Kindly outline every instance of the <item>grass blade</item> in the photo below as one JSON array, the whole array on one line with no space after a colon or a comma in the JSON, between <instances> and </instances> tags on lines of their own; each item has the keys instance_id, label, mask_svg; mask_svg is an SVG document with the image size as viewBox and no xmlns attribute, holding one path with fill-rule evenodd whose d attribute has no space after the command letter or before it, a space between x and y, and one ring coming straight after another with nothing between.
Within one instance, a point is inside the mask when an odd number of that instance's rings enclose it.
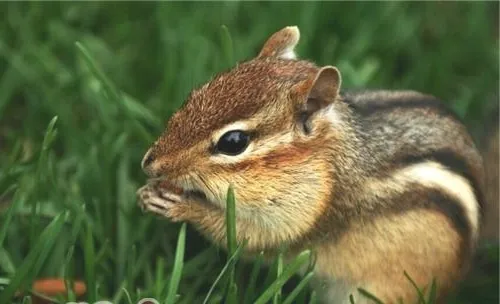
<instances>
[{"instance_id":1,"label":"grass blade","mask_svg":"<svg viewBox=\"0 0 500 304\"><path fill-rule=\"evenodd\" d=\"M10 275L14 274L16 270L15 266L8 252L2 247L0 247L0 269L1 271Z\"/></svg>"},{"instance_id":2,"label":"grass blade","mask_svg":"<svg viewBox=\"0 0 500 304\"><path fill-rule=\"evenodd\" d=\"M167 297L165 301L166 304L173 304L176 300L176 296L180 280L182 274L182 270L184 261L184 256L186 237L186 223L183 223L179 233L173 269L169 284L168 292Z\"/></svg>"},{"instance_id":3,"label":"grass blade","mask_svg":"<svg viewBox=\"0 0 500 304\"><path fill-rule=\"evenodd\" d=\"M22 205L21 201L25 201L25 197L21 195L21 190L25 190L23 189L18 189L15 193L10 206L9 206L5 216L4 222L0 230L0 247L3 247L3 243L6 237L8 228L10 224L14 214L14 211L17 207L17 205Z\"/></svg>"},{"instance_id":4,"label":"grass blade","mask_svg":"<svg viewBox=\"0 0 500 304\"><path fill-rule=\"evenodd\" d=\"M227 244L229 256L233 255L235 251L237 246L236 235L236 225L235 197L233 188L229 187L227 194L226 218L227 238Z\"/></svg>"},{"instance_id":5,"label":"grass blade","mask_svg":"<svg viewBox=\"0 0 500 304\"><path fill-rule=\"evenodd\" d=\"M27 296L23 297L23 299L22 304L32 304L33 302L31 296Z\"/></svg>"},{"instance_id":6,"label":"grass blade","mask_svg":"<svg viewBox=\"0 0 500 304\"><path fill-rule=\"evenodd\" d=\"M152 114L148 115L149 114L144 115L144 112L147 112L146 108L139 106L139 103L135 102L133 98L129 97L116 87L110 79L105 74L92 57L89 52L82 43L76 41L75 45L82 56L85 63L94 77L101 82L105 95L111 102L117 105L122 112L128 119L128 123L134 132L138 133L139 137L145 139L145 142L149 142L153 139L148 131L136 120L134 116L147 120L155 125L159 125L159 120L154 118Z\"/></svg>"},{"instance_id":7,"label":"grass blade","mask_svg":"<svg viewBox=\"0 0 500 304\"><path fill-rule=\"evenodd\" d=\"M261 252L254 262L250 276L249 282L246 289L244 297L244 303L246 304L250 302L252 300L254 293L259 272L264 259L264 254L265 253Z\"/></svg>"},{"instance_id":8,"label":"grass blade","mask_svg":"<svg viewBox=\"0 0 500 304\"><path fill-rule=\"evenodd\" d=\"M105 91L107 96L112 100L118 103L121 103L123 98L121 93L112 83L106 76L98 66L95 61L92 57L89 52L83 44L77 41L75 44L80 53L83 57L84 61L89 68L93 75L95 75L99 81L103 84L104 91Z\"/></svg>"},{"instance_id":9,"label":"grass blade","mask_svg":"<svg viewBox=\"0 0 500 304\"><path fill-rule=\"evenodd\" d=\"M287 297L282 303L283 304L292 304L295 299L300 293L307 285L312 278L313 278L314 274L315 273L311 272L307 274Z\"/></svg>"},{"instance_id":10,"label":"grass blade","mask_svg":"<svg viewBox=\"0 0 500 304\"><path fill-rule=\"evenodd\" d=\"M227 66L230 67L234 64L234 55L233 44L231 36L228 28L226 25L222 25L221 30L222 28L222 46L226 61L227 61Z\"/></svg>"},{"instance_id":11,"label":"grass blade","mask_svg":"<svg viewBox=\"0 0 500 304\"><path fill-rule=\"evenodd\" d=\"M420 304L424 304L426 303L424 295L420 289L414 281L405 270L404 273L404 274L407 279L408 279L415 289L417 291L418 295L418 303Z\"/></svg>"},{"instance_id":12,"label":"grass blade","mask_svg":"<svg viewBox=\"0 0 500 304\"><path fill-rule=\"evenodd\" d=\"M87 299L92 303L97 301L97 296L95 268L96 265L95 260L95 246L91 228L89 223L88 223L85 230L84 241L84 247L83 249L84 253L85 279L87 287Z\"/></svg>"},{"instance_id":13,"label":"grass blade","mask_svg":"<svg viewBox=\"0 0 500 304\"><path fill-rule=\"evenodd\" d=\"M73 269L70 268L70 263L73 258L74 249L74 245L71 245L65 258L63 273L64 280L65 284L66 291L67 300L71 302L72 301L76 301L76 295L73 288L74 284L73 277Z\"/></svg>"},{"instance_id":14,"label":"grass blade","mask_svg":"<svg viewBox=\"0 0 500 304\"><path fill-rule=\"evenodd\" d=\"M429 292L429 294L427 302L428 304L432 304L436 302L437 288L437 281L435 277L432 281L431 288Z\"/></svg>"},{"instance_id":15,"label":"grass blade","mask_svg":"<svg viewBox=\"0 0 500 304\"><path fill-rule=\"evenodd\" d=\"M45 134L42 145L42 151L45 151L49 149L51 147L50 146L55 138L56 134L55 124L57 121L58 117L56 116L54 116L49 123L47 128Z\"/></svg>"},{"instance_id":16,"label":"grass blade","mask_svg":"<svg viewBox=\"0 0 500 304\"><path fill-rule=\"evenodd\" d=\"M277 278L271 285L255 302L255 304L264 304L272 298L274 294L278 292L281 287L300 269L301 265L302 266L309 260L311 255L311 251L307 250L300 253L283 271L280 277Z\"/></svg>"},{"instance_id":17,"label":"grass blade","mask_svg":"<svg viewBox=\"0 0 500 304\"><path fill-rule=\"evenodd\" d=\"M226 212L227 243L228 251L229 256L232 256L235 252L237 246L236 233L236 222L235 197L233 188L230 186L227 193ZM229 304L237 304L237 288L235 280L235 267L236 263L232 263L229 270L229 276L227 286L226 302Z\"/></svg>"},{"instance_id":18,"label":"grass blade","mask_svg":"<svg viewBox=\"0 0 500 304\"><path fill-rule=\"evenodd\" d=\"M216 279L213 283L202 304L206 304L210 302L209 301L210 297L219 281L221 280L225 273L227 273L228 269L234 264L241 254L244 246L246 244L242 244L237 247L237 248L235 252L228 260L225 265Z\"/></svg>"},{"instance_id":19,"label":"grass blade","mask_svg":"<svg viewBox=\"0 0 500 304\"><path fill-rule=\"evenodd\" d=\"M309 299L309 304L316 304L317 302L317 295L316 291L313 291L311 294L310 301Z\"/></svg>"},{"instance_id":20,"label":"grass blade","mask_svg":"<svg viewBox=\"0 0 500 304\"><path fill-rule=\"evenodd\" d=\"M45 173L50 170L44 170L47 159L47 155L50 145L56 137L57 131L54 127L57 120L57 116L54 116L49 123L46 130L42 145L42 149L38 161L38 165L36 173L37 177L37 181L46 179L41 175ZM6 236L8 228L12 219L14 210L21 200L24 200L24 196L21 196L20 194L23 189L18 189L15 194L11 204L7 212L5 220L0 231L0 247L3 247L3 242ZM3 192L2 196L6 194Z\"/></svg>"},{"instance_id":21,"label":"grass blade","mask_svg":"<svg viewBox=\"0 0 500 304\"><path fill-rule=\"evenodd\" d=\"M283 269L283 254L281 251L277 259L277 269L276 274L277 272L277 277L280 277L282 273ZM273 300L273 304L279 304L281 300L281 291L282 293L281 287L280 287L275 294Z\"/></svg>"},{"instance_id":22,"label":"grass blade","mask_svg":"<svg viewBox=\"0 0 500 304\"><path fill-rule=\"evenodd\" d=\"M157 261L156 270L156 272L154 284L154 296L158 298L162 298L163 297L164 287L165 277L164 279L165 266L164 259L160 257Z\"/></svg>"},{"instance_id":23,"label":"grass blade","mask_svg":"<svg viewBox=\"0 0 500 304\"><path fill-rule=\"evenodd\" d=\"M130 294L127 290L126 288L122 288L123 292L124 293L127 300L127 303L129 304L133 304Z\"/></svg>"},{"instance_id":24,"label":"grass blade","mask_svg":"<svg viewBox=\"0 0 500 304\"><path fill-rule=\"evenodd\" d=\"M57 129L55 129L55 125L57 121L58 117L54 116L49 123L47 127L43 141L41 150L38 161L38 165L36 174L37 176L37 181L42 181L47 180L47 174L52 171L47 169L48 163L48 158L49 154L48 154L50 146L54 141L57 134Z\"/></svg>"},{"instance_id":25,"label":"grass blade","mask_svg":"<svg viewBox=\"0 0 500 304\"><path fill-rule=\"evenodd\" d=\"M365 297L373 301L378 304L385 304L382 301L375 296L369 292L362 288L358 288L359 293L360 293Z\"/></svg>"},{"instance_id":26,"label":"grass blade","mask_svg":"<svg viewBox=\"0 0 500 304\"><path fill-rule=\"evenodd\" d=\"M130 251L130 226L127 219L126 207L130 202L129 198L128 183L129 182L128 177L129 154L126 150L122 155L123 155L119 161L116 178L117 182L117 199L114 203L116 207L116 214L114 217L116 220L116 244L115 244L117 253L116 256L117 260L115 274L116 278L116 282L122 282L125 278L127 266L127 255Z\"/></svg>"},{"instance_id":27,"label":"grass blade","mask_svg":"<svg viewBox=\"0 0 500 304\"><path fill-rule=\"evenodd\" d=\"M236 283L232 282L234 283L230 283L226 299L226 303L231 304L237 304L238 302L237 291L237 287Z\"/></svg>"},{"instance_id":28,"label":"grass blade","mask_svg":"<svg viewBox=\"0 0 500 304\"><path fill-rule=\"evenodd\" d=\"M64 224L65 214L58 214L42 232L33 248L27 256L22 264L18 269L7 287L5 288L0 296L0 303L9 303L16 291L26 288L28 283L32 282L37 275L51 250L58 239L58 236L61 231Z\"/></svg>"}]
</instances>

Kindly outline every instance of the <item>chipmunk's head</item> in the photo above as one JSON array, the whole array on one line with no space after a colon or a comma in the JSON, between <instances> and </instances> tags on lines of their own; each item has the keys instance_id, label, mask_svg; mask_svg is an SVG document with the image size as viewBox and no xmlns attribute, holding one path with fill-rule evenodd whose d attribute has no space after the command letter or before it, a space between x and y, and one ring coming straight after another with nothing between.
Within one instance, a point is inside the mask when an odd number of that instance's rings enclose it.
<instances>
[{"instance_id":1,"label":"chipmunk's head","mask_svg":"<svg viewBox=\"0 0 500 304\"><path fill-rule=\"evenodd\" d=\"M165 178L188 192L196 193L214 205L224 208L228 188L231 184L235 191L238 217L264 223L270 228L289 227L286 238L304 231L323 210L334 185L331 173L331 154L335 152L335 141L340 144L343 139L342 129L343 115L339 105L340 73L335 67L328 66L320 68L309 62L295 59L294 49L299 39L298 27L286 27L270 37L256 58L238 65L234 69L218 75L209 82L191 93L183 107L171 117L166 130L145 155L142 165L144 170L151 176ZM296 223L298 218L302 223Z\"/></svg>"}]
</instances>

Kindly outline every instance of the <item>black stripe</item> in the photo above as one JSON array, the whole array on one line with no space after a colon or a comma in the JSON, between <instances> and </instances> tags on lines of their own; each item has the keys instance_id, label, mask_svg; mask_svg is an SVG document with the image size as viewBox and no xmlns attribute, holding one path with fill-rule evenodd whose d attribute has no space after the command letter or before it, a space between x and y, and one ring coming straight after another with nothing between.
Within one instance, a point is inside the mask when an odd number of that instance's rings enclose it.
<instances>
[{"instance_id":1,"label":"black stripe","mask_svg":"<svg viewBox=\"0 0 500 304\"><path fill-rule=\"evenodd\" d=\"M375 196L370 198L373 202L360 201L356 202L351 201L349 206L343 205L338 201L319 217L315 224L315 227L297 241L296 246L303 246L307 242L319 242L327 240L338 240L342 235L348 231L353 223L358 223L363 222L368 223L377 219L389 217L392 215L403 215L408 212L422 210L433 210L442 214L448 218L453 227L462 238L463 254L468 254L470 246L472 229L471 224L468 219L466 211L460 202L458 198L453 197L439 188L434 188L425 186L417 182L408 185L405 191L386 198L380 199ZM431 232L435 227L428 227Z\"/></svg>"},{"instance_id":2,"label":"black stripe","mask_svg":"<svg viewBox=\"0 0 500 304\"><path fill-rule=\"evenodd\" d=\"M404 108L432 108L439 114L442 116L448 116L463 124L463 120L443 102L433 96L427 95L417 95L401 96L401 98L395 99L394 96L390 96L391 101L387 101L385 98L377 99L368 99L356 102L354 101L354 97L358 94L351 94L346 91L344 101L357 113L363 116L368 116L372 114ZM359 96L363 96L362 92ZM369 94L370 90L366 93ZM376 94L376 91L372 92Z\"/></svg>"},{"instance_id":3,"label":"black stripe","mask_svg":"<svg viewBox=\"0 0 500 304\"><path fill-rule=\"evenodd\" d=\"M399 202L401 203L400 208L402 210L393 210L394 213L404 213L413 210L426 209L435 210L446 216L450 221L455 230L460 234L461 240L460 244L461 248L459 252L461 256L459 260L462 261L468 261L467 257L471 254L472 242L472 228L467 216L465 209L459 201L459 198L455 198L438 189L426 187L418 183L409 186L408 191L400 196ZM435 227L428 227L431 232ZM395 205L392 209L398 209Z\"/></svg>"},{"instance_id":4,"label":"black stripe","mask_svg":"<svg viewBox=\"0 0 500 304\"><path fill-rule=\"evenodd\" d=\"M441 212L450 219L453 224L455 228L466 240L470 240L471 231L471 227L464 209L460 203L457 198L453 198L439 190L430 188L425 188L425 193L423 198L428 198L421 201L426 203L424 203L423 208L435 209Z\"/></svg>"},{"instance_id":5,"label":"black stripe","mask_svg":"<svg viewBox=\"0 0 500 304\"><path fill-rule=\"evenodd\" d=\"M389 203L385 203L379 212L381 213L375 216L385 216L388 214L403 214L409 211L422 209L427 210L434 210L439 212L449 218L453 226L460 235L466 240L470 239L471 231L471 224L468 219L465 209L460 202L459 199L452 196L439 188L435 188L423 185L418 182L413 182L407 186L405 191L388 199Z\"/></svg>"},{"instance_id":6,"label":"black stripe","mask_svg":"<svg viewBox=\"0 0 500 304\"><path fill-rule=\"evenodd\" d=\"M470 182L475 196L480 208L481 215L484 215L485 200L483 192L481 190L479 182L472 173L472 172L466 160L450 150L443 149L443 150L434 151L423 154L405 156L397 162L403 165L410 165L427 161L434 161L442 165L451 171L460 175Z\"/></svg>"}]
</instances>

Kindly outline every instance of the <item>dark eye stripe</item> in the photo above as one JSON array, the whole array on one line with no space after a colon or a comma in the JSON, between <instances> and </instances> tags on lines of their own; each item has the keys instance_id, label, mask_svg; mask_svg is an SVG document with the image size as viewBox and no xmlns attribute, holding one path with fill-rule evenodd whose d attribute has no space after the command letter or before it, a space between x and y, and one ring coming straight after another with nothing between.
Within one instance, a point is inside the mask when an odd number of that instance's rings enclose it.
<instances>
[{"instance_id":1,"label":"dark eye stripe","mask_svg":"<svg viewBox=\"0 0 500 304\"><path fill-rule=\"evenodd\" d=\"M233 130L225 133L221 136L219 140L215 146L215 153L230 155L234 156L240 154L245 151L248 146L250 142L250 135L248 132L240 130Z\"/></svg>"}]
</instances>

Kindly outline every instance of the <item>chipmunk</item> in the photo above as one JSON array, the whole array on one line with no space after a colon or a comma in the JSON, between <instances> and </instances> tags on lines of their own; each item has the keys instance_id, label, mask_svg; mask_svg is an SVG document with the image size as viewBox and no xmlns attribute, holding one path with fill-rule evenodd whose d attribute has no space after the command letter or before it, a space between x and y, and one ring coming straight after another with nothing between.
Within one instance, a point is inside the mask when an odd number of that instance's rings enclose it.
<instances>
[{"instance_id":1,"label":"chipmunk","mask_svg":"<svg viewBox=\"0 0 500 304\"><path fill-rule=\"evenodd\" d=\"M341 73L335 66L319 67L309 61L297 59L294 49L299 40L299 28L291 25L273 34L265 43L258 56L216 76L206 84L192 91L185 104L170 118L166 130L145 154L141 167L151 180L138 191L139 203L144 209L172 220L189 222L216 244L226 247L225 205L228 186L233 186L236 200L236 225L238 241L247 240L246 253L251 254L263 251L272 255L285 244L291 255L311 247L317 255L314 272L324 303L350 303L349 296L353 296L356 303L373 303L358 292L358 288L363 288L387 303L414 303L418 293L404 274L405 270L420 288L428 289L432 281L436 279L438 300L443 300L468 269L478 236L484 193L484 171L481 157L464 125L434 97L411 91L377 91L349 92L341 90Z\"/></svg>"}]
</instances>

